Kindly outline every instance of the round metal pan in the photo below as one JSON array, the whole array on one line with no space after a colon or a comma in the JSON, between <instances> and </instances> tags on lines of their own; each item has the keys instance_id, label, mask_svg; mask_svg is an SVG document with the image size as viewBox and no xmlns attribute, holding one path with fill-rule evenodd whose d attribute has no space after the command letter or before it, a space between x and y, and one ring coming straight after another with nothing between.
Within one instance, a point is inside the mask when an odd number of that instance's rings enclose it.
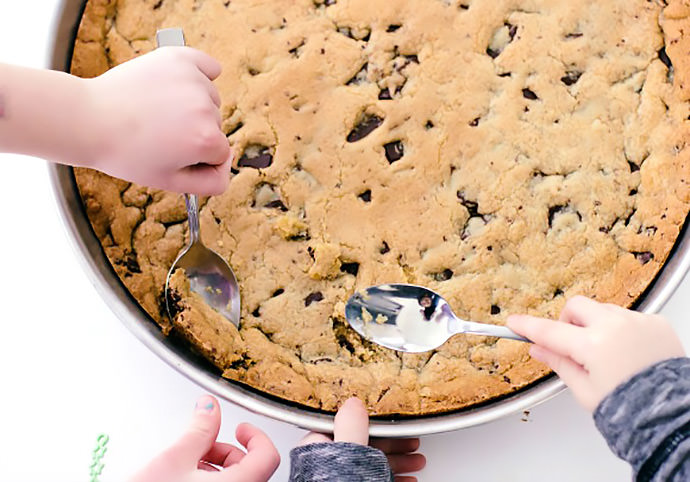
<instances>
[{"instance_id":1,"label":"round metal pan","mask_svg":"<svg viewBox=\"0 0 690 482\"><path fill-rule=\"evenodd\" d=\"M101 296L129 330L149 348L172 367L210 392L254 412L307 429L323 432L332 432L334 416L283 401L220 377L206 362L183 345L162 335L159 329L123 285L112 268L86 217L71 167L53 165L49 168L51 180L59 210L69 237L85 271ZM555 376L550 376L509 396L473 408L440 415L402 418L373 418L371 425L371 435L381 437L408 437L456 430L489 422L530 408L554 396L565 389L563 382ZM637 302L636 309L646 312L657 312L671 296L682 280L690 264L690 234L684 229L668 261L653 283ZM63 0L54 30L52 69L68 71L71 59L72 46L85 1L81 0Z\"/></svg>"}]
</instances>

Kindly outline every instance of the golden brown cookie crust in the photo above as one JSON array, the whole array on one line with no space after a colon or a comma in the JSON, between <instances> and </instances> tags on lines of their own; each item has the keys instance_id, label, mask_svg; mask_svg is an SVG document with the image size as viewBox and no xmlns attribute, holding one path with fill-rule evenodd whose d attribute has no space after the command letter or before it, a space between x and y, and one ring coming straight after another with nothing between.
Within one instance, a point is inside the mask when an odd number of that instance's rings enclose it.
<instances>
[{"instance_id":1,"label":"golden brown cookie crust","mask_svg":"<svg viewBox=\"0 0 690 482\"><path fill-rule=\"evenodd\" d=\"M204 241L231 262L241 284L242 324L236 334L224 319L189 306L177 328L230 379L307 406L333 411L348 396L359 395L374 414L425 414L459 409L512 392L545 376L549 370L529 357L524 343L478 337L457 337L431 354L404 355L369 344L345 325L343 303L355 289L386 282L411 282L442 292L462 318L501 324L509 313L529 313L555 318L567 297L580 294L629 307L645 289L665 261L686 218L690 204L688 130L690 75L689 1L612 0L607 2L476 0L365 0L256 2L248 0L89 0L75 46L72 73L89 78L152 48L157 27L183 26L188 43L220 59L225 71L216 83L223 101L223 128L241 158L228 192L205 201L200 214ZM186 217L180 197L110 178L93 170L74 170L93 227L120 278L166 334L172 326L160 306L166 273L185 241Z\"/></svg>"}]
</instances>

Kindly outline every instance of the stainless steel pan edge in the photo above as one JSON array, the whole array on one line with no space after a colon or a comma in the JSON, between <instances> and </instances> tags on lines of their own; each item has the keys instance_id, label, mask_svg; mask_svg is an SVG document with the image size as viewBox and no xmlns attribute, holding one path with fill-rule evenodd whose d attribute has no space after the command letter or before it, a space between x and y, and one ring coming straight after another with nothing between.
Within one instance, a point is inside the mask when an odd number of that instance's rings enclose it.
<instances>
[{"instance_id":1,"label":"stainless steel pan edge","mask_svg":"<svg viewBox=\"0 0 690 482\"><path fill-rule=\"evenodd\" d=\"M333 416L281 402L229 381L209 372L187 351L170 342L131 296L113 270L84 212L71 167L50 165L49 174L59 213L64 223L68 236L82 266L97 291L120 320L135 336L164 361L188 378L212 393L251 411L307 429L322 432L333 432ZM446 432L483 424L530 408L551 398L566 388L557 377L552 376L506 398L476 408L441 415L398 419L372 419L370 431L372 436L385 437L404 437ZM643 296L636 309L646 312L657 312L670 297L683 279L690 265L690 234L685 229L672 255L655 281ZM54 41L51 67L58 70L67 70L71 57L71 46L85 0L63 0L54 30Z\"/></svg>"}]
</instances>

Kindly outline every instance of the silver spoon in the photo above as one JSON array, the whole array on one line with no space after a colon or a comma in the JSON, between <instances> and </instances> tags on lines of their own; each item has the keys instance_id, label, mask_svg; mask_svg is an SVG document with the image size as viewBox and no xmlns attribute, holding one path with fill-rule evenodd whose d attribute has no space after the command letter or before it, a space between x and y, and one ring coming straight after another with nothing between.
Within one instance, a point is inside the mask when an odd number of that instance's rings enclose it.
<instances>
[{"instance_id":1,"label":"silver spoon","mask_svg":"<svg viewBox=\"0 0 690 482\"><path fill-rule=\"evenodd\" d=\"M167 276L165 288L166 307L171 320L173 314L169 292L171 275L178 269L184 269L186 275L190 282L191 291L200 295L205 302L238 327L240 319L240 296L238 283L235 275L226 261L215 252L205 246L200 239L198 196L194 195L184 194L188 217L189 229L189 242L187 246L178 256ZM176 27L157 31L157 47L168 46L185 46L183 30Z\"/></svg>"},{"instance_id":2,"label":"silver spoon","mask_svg":"<svg viewBox=\"0 0 690 482\"><path fill-rule=\"evenodd\" d=\"M459 333L500 337L526 342L530 341L504 326L465 321L456 316L445 299L433 291L420 286L403 284L387 284L368 288L362 292L355 293L348 301L345 309L346 317L351 327L367 340L388 348L404 352L417 353L429 351L439 347L451 337Z\"/></svg>"}]
</instances>

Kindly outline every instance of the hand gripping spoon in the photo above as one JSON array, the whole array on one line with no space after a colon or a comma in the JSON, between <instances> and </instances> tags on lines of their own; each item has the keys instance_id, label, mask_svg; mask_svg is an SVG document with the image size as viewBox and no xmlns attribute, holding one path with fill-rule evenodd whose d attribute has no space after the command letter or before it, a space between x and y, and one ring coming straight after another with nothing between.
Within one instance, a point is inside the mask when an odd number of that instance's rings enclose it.
<instances>
[{"instance_id":1,"label":"hand gripping spoon","mask_svg":"<svg viewBox=\"0 0 690 482\"><path fill-rule=\"evenodd\" d=\"M368 288L362 292L355 293L348 301L345 309L346 317L351 327L367 340L388 348L404 352L417 353L429 351L439 347L451 337L459 333L491 336L511 339L526 342L530 341L506 327L462 320L455 315L446 300L438 294L424 287L404 284L388 284Z\"/></svg>"},{"instance_id":2,"label":"hand gripping spoon","mask_svg":"<svg viewBox=\"0 0 690 482\"><path fill-rule=\"evenodd\" d=\"M200 295L205 302L238 327L240 319L240 297L238 284L235 275L230 267L223 258L203 244L200 238L199 211L198 199L196 195L184 194L188 217L189 229L189 242L187 246L178 256L167 276L165 289L166 307L172 321L173 315L169 290L171 277L177 269L184 269L186 275L190 282L191 291ZM185 42L182 29L175 28L157 31L157 47L168 46L184 46Z\"/></svg>"}]
</instances>

